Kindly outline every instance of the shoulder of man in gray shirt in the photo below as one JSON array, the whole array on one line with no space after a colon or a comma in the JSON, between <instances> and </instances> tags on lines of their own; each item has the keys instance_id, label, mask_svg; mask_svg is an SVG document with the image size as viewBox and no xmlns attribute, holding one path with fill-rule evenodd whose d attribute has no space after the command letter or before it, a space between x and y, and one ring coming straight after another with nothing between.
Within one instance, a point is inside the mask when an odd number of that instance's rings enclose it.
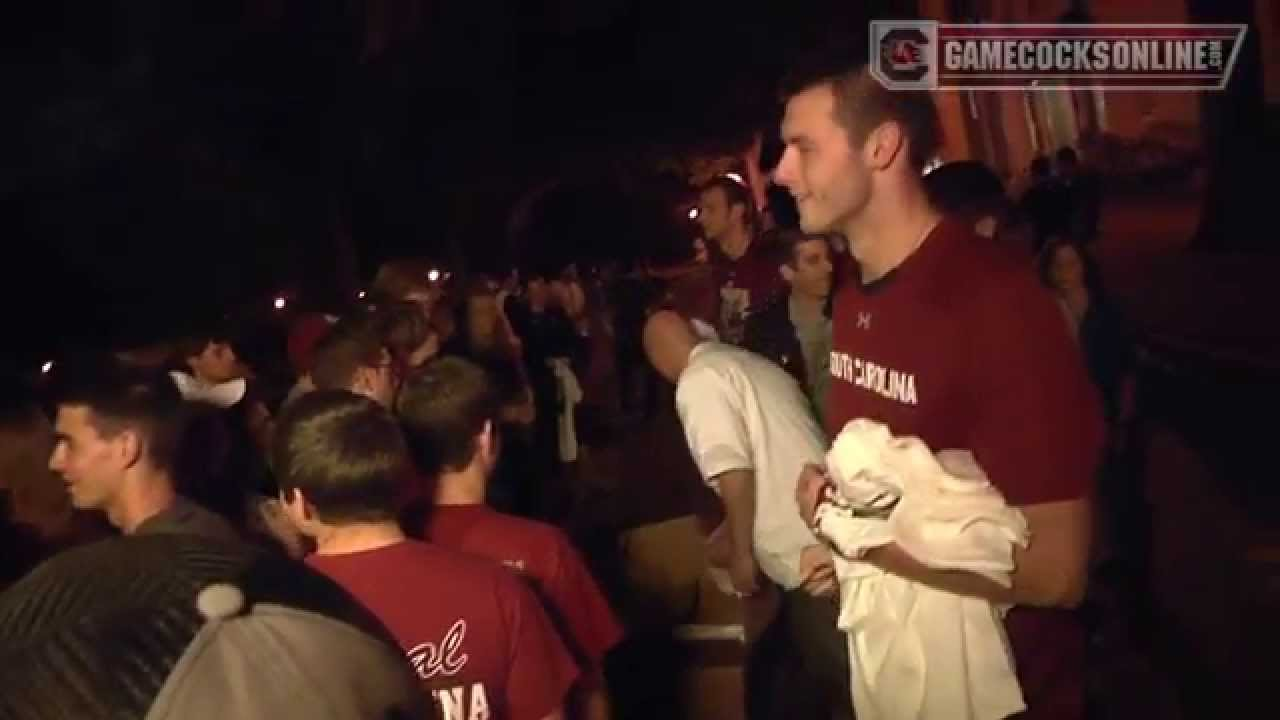
<instances>
[{"instance_id":1,"label":"shoulder of man in gray shirt","mask_svg":"<svg viewBox=\"0 0 1280 720\"><path fill-rule=\"evenodd\" d=\"M134 534L187 534L229 541L238 541L240 537L228 522L222 517L181 496L177 496L169 507L146 520L137 527Z\"/></svg>"}]
</instances>

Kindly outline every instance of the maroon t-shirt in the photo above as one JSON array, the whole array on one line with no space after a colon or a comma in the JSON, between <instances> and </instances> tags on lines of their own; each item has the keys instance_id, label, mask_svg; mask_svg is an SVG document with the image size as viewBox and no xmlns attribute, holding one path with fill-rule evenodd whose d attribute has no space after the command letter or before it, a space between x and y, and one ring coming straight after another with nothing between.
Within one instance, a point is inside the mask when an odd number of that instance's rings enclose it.
<instances>
[{"instance_id":1,"label":"maroon t-shirt","mask_svg":"<svg viewBox=\"0 0 1280 720\"><path fill-rule=\"evenodd\" d=\"M894 434L918 436L933 449L969 449L1011 505L1020 506L1089 497L1103 439L1100 407L1078 351L1052 298L1037 282L1031 269L954 220L943 220L914 254L888 275L867 286L852 277L835 299L827 425L833 436L850 420L864 416L887 424ZM1083 717L1083 632L1072 612L1018 607L1011 611L1006 620L1030 717Z\"/></svg>"},{"instance_id":2,"label":"maroon t-shirt","mask_svg":"<svg viewBox=\"0 0 1280 720\"><path fill-rule=\"evenodd\" d=\"M709 254L719 295L719 315L717 328L721 334L721 339L727 342L740 343L746 315L763 307L776 295L785 289L785 282L776 263L760 239L752 240L745 253L735 260L729 258L717 248Z\"/></svg>"},{"instance_id":3,"label":"maroon t-shirt","mask_svg":"<svg viewBox=\"0 0 1280 720\"><path fill-rule=\"evenodd\" d=\"M497 512L486 505L438 505L431 510L423 529L423 538L442 546L498 561L530 581L587 675L598 679L605 654L621 640L623 629L580 556L563 532L549 525Z\"/></svg>"},{"instance_id":4,"label":"maroon t-shirt","mask_svg":"<svg viewBox=\"0 0 1280 720\"><path fill-rule=\"evenodd\" d=\"M445 720L485 717L515 720L538 720L562 705L578 671L532 592L516 576L495 563L418 541L404 541L380 549L337 555L310 555L306 563L336 581L378 617L397 639L426 690L430 692Z\"/></svg>"}]
</instances>

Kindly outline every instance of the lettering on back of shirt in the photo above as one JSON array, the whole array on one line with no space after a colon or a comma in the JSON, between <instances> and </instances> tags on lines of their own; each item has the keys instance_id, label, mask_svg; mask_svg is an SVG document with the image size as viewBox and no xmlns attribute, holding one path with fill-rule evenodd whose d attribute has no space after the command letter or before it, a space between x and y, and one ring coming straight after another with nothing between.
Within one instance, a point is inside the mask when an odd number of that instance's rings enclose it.
<instances>
[{"instance_id":1,"label":"lettering on back of shirt","mask_svg":"<svg viewBox=\"0 0 1280 720\"><path fill-rule=\"evenodd\" d=\"M914 374L886 367L870 361L846 353L832 350L830 354L830 372L832 377L854 385L891 400L904 404L913 406L918 404L918 392Z\"/></svg>"},{"instance_id":2,"label":"lettering on back of shirt","mask_svg":"<svg viewBox=\"0 0 1280 720\"><path fill-rule=\"evenodd\" d=\"M492 715L484 685L477 682L469 685L432 690L432 696L443 720L490 720Z\"/></svg>"},{"instance_id":3,"label":"lettering on back of shirt","mask_svg":"<svg viewBox=\"0 0 1280 720\"><path fill-rule=\"evenodd\" d=\"M422 681L429 683L431 695L445 720L489 720L491 713L484 684L476 682L447 687L439 687L440 679L457 676L465 667L470 657L463 650L467 627L465 620L459 619L449 627L439 644L429 641L418 644L408 651L407 656L414 670Z\"/></svg>"},{"instance_id":4,"label":"lettering on back of shirt","mask_svg":"<svg viewBox=\"0 0 1280 720\"><path fill-rule=\"evenodd\" d=\"M460 618L449 629L439 644L432 642L423 642L413 647L407 654L411 664L420 678L425 681L441 676L451 677L458 674L465 666L469 658L462 648L466 633L466 621Z\"/></svg>"}]
</instances>

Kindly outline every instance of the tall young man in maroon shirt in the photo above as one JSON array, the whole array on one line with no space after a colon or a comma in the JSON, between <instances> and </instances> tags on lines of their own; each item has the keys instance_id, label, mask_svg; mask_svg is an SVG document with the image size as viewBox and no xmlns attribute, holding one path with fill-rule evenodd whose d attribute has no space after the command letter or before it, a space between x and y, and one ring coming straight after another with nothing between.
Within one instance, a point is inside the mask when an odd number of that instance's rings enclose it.
<instances>
[{"instance_id":1,"label":"tall young man in maroon shirt","mask_svg":"<svg viewBox=\"0 0 1280 720\"><path fill-rule=\"evenodd\" d=\"M1084 597L1091 522L1091 480L1102 439L1100 412L1078 355L1050 298L1037 285L1031 271L962 224L942 217L927 199L920 170L938 150L940 132L929 94L886 90L866 72L867 53L849 49L815 57L787 83L783 138L786 145L774 178L795 196L804 232L841 232L849 241L858 271L835 298L827 422L833 435L853 418L866 417L887 423L895 434L918 436L932 448L969 448L1010 503L1023 511L1033 533L1029 549L1018 552L1011 590L967 572L931 570L893 544L867 554L864 560L897 575L944 590L1016 605L1006 619L1030 718L1083 718L1083 633L1070 611ZM797 498L801 512L809 521L825 479L811 466L798 479Z\"/></svg>"},{"instance_id":2,"label":"tall young man in maroon shirt","mask_svg":"<svg viewBox=\"0 0 1280 720\"><path fill-rule=\"evenodd\" d=\"M550 525L501 513L486 505L487 488L497 463L500 441L497 431L501 400L494 384L482 368L458 357L446 357L432 362L407 384L397 400L396 411L418 472L434 480L434 502L421 525L408 529L436 545L499 562L530 582L582 671L570 694L565 716L571 720L606 720L612 715L603 671L606 654L621 640L623 631L605 597L565 533Z\"/></svg>"},{"instance_id":3,"label":"tall young man in maroon shirt","mask_svg":"<svg viewBox=\"0 0 1280 720\"><path fill-rule=\"evenodd\" d=\"M273 458L286 514L297 527L316 542L316 552L306 559L308 565L334 580L374 614L396 638L443 719L458 720L481 717L510 720L564 720L563 703L579 672L533 592L509 571L494 563L404 536L396 520L401 481L411 465L406 445L393 416L373 400L340 390L318 390L300 397L283 415L274 437Z\"/></svg>"}]
</instances>

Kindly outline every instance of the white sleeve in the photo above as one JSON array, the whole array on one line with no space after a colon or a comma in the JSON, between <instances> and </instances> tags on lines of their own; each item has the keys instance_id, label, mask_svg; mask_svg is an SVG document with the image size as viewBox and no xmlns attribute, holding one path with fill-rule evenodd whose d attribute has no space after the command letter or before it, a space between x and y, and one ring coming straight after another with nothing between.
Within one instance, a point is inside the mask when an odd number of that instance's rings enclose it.
<instances>
[{"instance_id":1,"label":"white sleeve","mask_svg":"<svg viewBox=\"0 0 1280 720\"><path fill-rule=\"evenodd\" d=\"M745 424L741 399L729 379L709 368L695 368L686 371L679 380L676 393L676 405L692 456L703 478L712 488L718 489L715 477L731 470L746 469L754 470L750 443Z\"/></svg>"}]
</instances>

